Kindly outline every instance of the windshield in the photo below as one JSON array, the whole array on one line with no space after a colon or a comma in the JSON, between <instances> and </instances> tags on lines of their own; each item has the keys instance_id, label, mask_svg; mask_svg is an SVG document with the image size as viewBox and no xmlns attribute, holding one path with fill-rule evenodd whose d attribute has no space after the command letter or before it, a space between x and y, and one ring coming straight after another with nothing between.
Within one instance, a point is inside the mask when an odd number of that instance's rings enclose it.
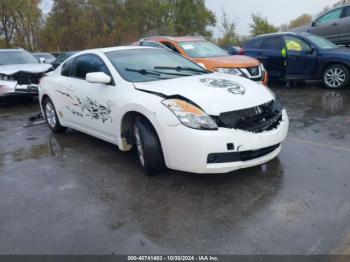
<instances>
[{"instance_id":1,"label":"windshield","mask_svg":"<svg viewBox=\"0 0 350 262\"><path fill-rule=\"evenodd\" d=\"M203 68L179 55L164 49L153 49L138 49L122 50L107 52L106 55L118 72L126 81L133 82L141 82L154 81L203 74L208 73Z\"/></svg>"},{"instance_id":2,"label":"windshield","mask_svg":"<svg viewBox=\"0 0 350 262\"><path fill-rule=\"evenodd\" d=\"M0 54L0 65L4 65L21 64L38 63L34 56L33 56L29 53L25 51L1 51Z\"/></svg>"},{"instance_id":3,"label":"windshield","mask_svg":"<svg viewBox=\"0 0 350 262\"><path fill-rule=\"evenodd\" d=\"M191 42L180 42L179 44L190 57L195 58L199 58L218 57L226 56L230 55L226 51L215 45L207 41L195 41Z\"/></svg>"},{"instance_id":4,"label":"windshield","mask_svg":"<svg viewBox=\"0 0 350 262\"><path fill-rule=\"evenodd\" d=\"M305 37L309 40L319 48L323 50L328 49L334 49L339 47L330 41L322 37L317 36L313 35L308 35Z\"/></svg>"}]
</instances>

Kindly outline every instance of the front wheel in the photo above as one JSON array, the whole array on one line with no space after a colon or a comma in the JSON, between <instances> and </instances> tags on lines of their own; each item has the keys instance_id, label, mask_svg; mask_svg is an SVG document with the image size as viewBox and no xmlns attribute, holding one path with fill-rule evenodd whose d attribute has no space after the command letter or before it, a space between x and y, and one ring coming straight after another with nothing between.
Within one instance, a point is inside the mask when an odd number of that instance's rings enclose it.
<instances>
[{"instance_id":1,"label":"front wheel","mask_svg":"<svg viewBox=\"0 0 350 262\"><path fill-rule=\"evenodd\" d=\"M43 103L43 108L46 121L49 127L53 132L58 133L62 133L66 131L66 127L61 126L61 125L57 116L57 114L54 106L52 102L49 98L46 98Z\"/></svg>"},{"instance_id":2,"label":"front wheel","mask_svg":"<svg viewBox=\"0 0 350 262\"><path fill-rule=\"evenodd\" d=\"M349 71L345 66L341 65L332 65L328 67L327 67L323 74L323 83L326 88L333 89L341 89L345 87L349 84L350 76Z\"/></svg>"},{"instance_id":3,"label":"front wheel","mask_svg":"<svg viewBox=\"0 0 350 262\"><path fill-rule=\"evenodd\" d=\"M147 175L153 175L159 172L165 168L165 166L162 148L158 137L153 127L150 122L145 119L140 117L135 119L133 127L133 131L135 144L141 165Z\"/></svg>"}]
</instances>

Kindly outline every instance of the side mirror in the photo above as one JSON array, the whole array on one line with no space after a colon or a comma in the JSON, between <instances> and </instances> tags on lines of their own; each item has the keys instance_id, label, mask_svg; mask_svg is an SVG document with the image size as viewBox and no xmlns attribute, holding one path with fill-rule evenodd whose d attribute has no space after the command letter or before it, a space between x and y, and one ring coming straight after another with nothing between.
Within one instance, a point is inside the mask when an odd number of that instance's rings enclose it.
<instances>
[{"instance_id":1,"label":"side mirror","mask_svg":"<svg viewBox=\"0 0 350 262\"><path fill-rule=\"evenodd\" d=\"M309 52L309 54L313 54L317 52L317 48L315 46L311 46Z\"/></svg>"},{"instance_id":2,"label":"side mirror","mask_svg":"<svg viewBox=\"0 0 350 262\"><path fill-rule=\"evenodd\" d=\"M110 76L109 76L103 72L92 72L94 73L90 73L86 74L86 81L90 82L91 83L108 84L110 84L112 80Z\"/></svg>"},{"instance_id":3,"label":"side mirror","mask_svg":"<svg viewBox=\"0 0 350 262\"><path fill-rule=\"evenodd\" d=\"M46 59L44 57L40 57L39 60L40 63L42 64L46 62Z\"/></svg>"},{"instance_id":4,"label":"side mirror","mask_svg":"<svg viewBox=\"0 0 350 262\"><path fill-rule=\"evenodd\" d=\"M311 24L312 27L315 27L316 26L316 22L314 20Z\"/></svg>"}]
</instances>

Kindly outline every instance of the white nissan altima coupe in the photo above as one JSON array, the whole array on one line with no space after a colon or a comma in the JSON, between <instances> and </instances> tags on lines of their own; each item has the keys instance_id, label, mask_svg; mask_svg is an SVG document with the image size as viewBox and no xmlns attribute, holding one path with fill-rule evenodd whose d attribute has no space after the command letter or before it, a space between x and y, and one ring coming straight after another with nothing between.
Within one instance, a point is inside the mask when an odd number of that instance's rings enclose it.
<instances>
[{"instance_id":1,"label":"white nissan altima coupe","mask_svg":"<svg viewBox=\"0 0 350 262\"><path fill-rule=\"evenodd\" d=\"M49 127L55 132L64 132L67 127L86 133L117 145L121 151L129 151L135 145L142 166L147 174L154 174L166 167L177 170L195 173L224 173L265 163L276 157L281 149L281 144L287 136L289 121L285 110L273 92L264 86L242 77L219 73L212 73L181 56L164 49L141 47L115 47L85 51L78 53L67 60L53 72L42 79L39 88L41 109Z\"/></svg>"}]
</instances>

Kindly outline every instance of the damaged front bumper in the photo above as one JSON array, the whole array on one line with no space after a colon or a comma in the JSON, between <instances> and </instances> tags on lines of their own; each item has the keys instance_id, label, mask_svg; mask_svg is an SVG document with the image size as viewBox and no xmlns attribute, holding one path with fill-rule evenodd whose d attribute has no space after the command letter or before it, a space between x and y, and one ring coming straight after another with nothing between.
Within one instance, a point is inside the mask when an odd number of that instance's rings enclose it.
<instances>
[{"instance_id":1,"label":"damaged front bumper","mask_svg":"<svg viewBox=\"0 0 350 262\"><path fill-rule=\"evenodd\" d=\"M30 97L37 96L38 94L38 85L34 84L26 85L20 85L15 81L4 81L0 80L0 98L10 97L21 96L26 96Z\"/></svg>"},{"instance_id":2,"label":"damaged front bumper","mask_svg":"<svg viewBox=\"0 0 350 262\"><path fill-rule=\"evenodd\" d=\"M162 144L165 161L168 168L192 173L205 174L220 174L263 164L277 157L281 150L283 141L286 139L288 133L289 121L286 111L283 109L282 119L274 129L258 133L242 130L226 128L220 128L216 131L207 131L191 129L181 125L175 127L165 125L158 133Z\"/></svg>"}]
</instances>

